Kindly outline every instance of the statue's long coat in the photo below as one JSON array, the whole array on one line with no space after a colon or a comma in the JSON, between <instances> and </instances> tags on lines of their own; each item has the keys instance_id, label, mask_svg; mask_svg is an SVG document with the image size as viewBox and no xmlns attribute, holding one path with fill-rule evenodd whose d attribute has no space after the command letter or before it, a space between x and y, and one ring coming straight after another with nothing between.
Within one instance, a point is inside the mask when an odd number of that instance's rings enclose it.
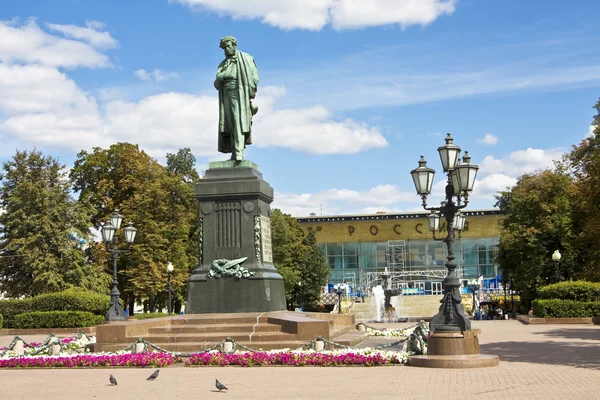
<instances>
[{"instance_id":1,"label":"statue's long coat","mask_svg":"<svg viewBox=\"0 0 600 400\"><path fill-rule=\"evenodd\" d=\"M257 90L258 79L258 70L252 55L237 50L237 72L238 94L240 107L237 113L240 120L240 125L245 137L245 144L248 145L252 144L251 130L252 120L252 113L250 100L254 98ZM229 136L229 129L226 122L224 102L223 98L224 94L224 88L219 88L219 115L218 138L218 151L224 153L232 153L231 143ZM219 70L226 61L226 59L219 64ZM235 110L227 110L227 112L235 112Z\"/></svg>"}]
</instances>

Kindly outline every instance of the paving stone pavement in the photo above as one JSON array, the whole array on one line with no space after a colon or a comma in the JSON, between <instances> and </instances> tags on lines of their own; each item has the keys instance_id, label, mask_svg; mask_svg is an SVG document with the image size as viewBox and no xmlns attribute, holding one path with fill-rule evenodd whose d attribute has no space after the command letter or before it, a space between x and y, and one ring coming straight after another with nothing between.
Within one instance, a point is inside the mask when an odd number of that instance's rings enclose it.
<instances>
[{"instance_id":1,"label":"paving stone pavement","mask_svg":"<svg viewBox=\"0 0 600 400\"><path fill-rule=\"evenodd\" d=\"M177 365L162 369L159 378L151 382L145 380L152 369L142 369L0 370L0 399L92 399L96 398L127 399L196 399L203 398L256 399L272 398L289 399L457 399L600 399L600 325L526 325L512 321L473 321L473 327L482 329L480 340L482 353L499 355L502 361L498 367L458 370L418 368L405 366L365 367L264 367L251 368L231 367L208 367L186 368ZM214 387L215 377L229 387L229 392L218 393ZM398 339L373 338L361 346L381 344ZM110 372L119 380L119 386L109 387L108 376ZM386 324L389 327L413 325L407 324ZM6 340L0 337L0 346Z\"/></svg>"}]
</instances>

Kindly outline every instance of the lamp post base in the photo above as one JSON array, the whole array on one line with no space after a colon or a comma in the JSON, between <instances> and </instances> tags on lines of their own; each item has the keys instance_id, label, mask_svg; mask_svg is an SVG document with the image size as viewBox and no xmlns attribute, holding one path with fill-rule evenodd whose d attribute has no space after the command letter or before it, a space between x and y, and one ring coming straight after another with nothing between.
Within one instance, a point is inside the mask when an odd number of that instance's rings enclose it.
<instances>
[{"instance_id":1,"label":"lamp post base","mask_svg":"<svg viewBox=\"0 0 600 400\"><path fill-rule=\"evenodd\" d=\"M444 297L440 302L442 303L437 314L432 319L430 322L430 331L434 332L465 331L471 331L471 322L464 310L461 297L459 292L458 285L454 286L446 285Z\"/></svg>"},{"instance_id":2,"label":"lamp post base","mask_svg":"<svg viewBox=\"0 0 600 400\"><path fill-rule=\"evenodd\" d=\"M111 299L111 304L109 309L105 316L105 321L127 321L128 317L119 302L117 297L117 299Z\"/></svg>"}]
</instances>

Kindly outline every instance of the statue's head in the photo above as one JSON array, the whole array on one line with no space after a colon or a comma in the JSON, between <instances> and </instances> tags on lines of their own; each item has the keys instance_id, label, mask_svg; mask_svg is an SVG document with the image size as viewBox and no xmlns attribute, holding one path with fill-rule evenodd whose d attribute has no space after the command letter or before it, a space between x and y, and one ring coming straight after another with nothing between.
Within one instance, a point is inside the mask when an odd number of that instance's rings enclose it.
<instances>
[{"instance_id":1,"label":"statue's head","mask_svg":"<svg viewBox=\"0 0 600 400\"><path fill-rule=\"evenodd\" d=\"M221 38L219 46L224 50L226 56L229 57L235 54L235 50L237 45L237 40L232 36L227 36L222 38Z\"/></svg>"}]
</instances>

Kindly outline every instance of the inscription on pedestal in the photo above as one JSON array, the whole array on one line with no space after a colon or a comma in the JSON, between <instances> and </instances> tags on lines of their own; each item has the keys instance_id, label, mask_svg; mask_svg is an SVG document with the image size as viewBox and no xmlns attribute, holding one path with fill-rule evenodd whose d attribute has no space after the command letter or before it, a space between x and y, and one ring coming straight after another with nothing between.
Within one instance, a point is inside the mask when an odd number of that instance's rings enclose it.
<instances>
[{"instance_id":1,"label":"inscription on pedestal","mask_svg":"<svg viewBox=\"0 0 600 400\"><path fill-rule=\"evenodd\" d=\"M262 249L262 253L263 261L271 263L273 262L272 250L271 239L271 231L270 218L264 216L260 216L261 229Z\"/></svg>"}]
</instances>

